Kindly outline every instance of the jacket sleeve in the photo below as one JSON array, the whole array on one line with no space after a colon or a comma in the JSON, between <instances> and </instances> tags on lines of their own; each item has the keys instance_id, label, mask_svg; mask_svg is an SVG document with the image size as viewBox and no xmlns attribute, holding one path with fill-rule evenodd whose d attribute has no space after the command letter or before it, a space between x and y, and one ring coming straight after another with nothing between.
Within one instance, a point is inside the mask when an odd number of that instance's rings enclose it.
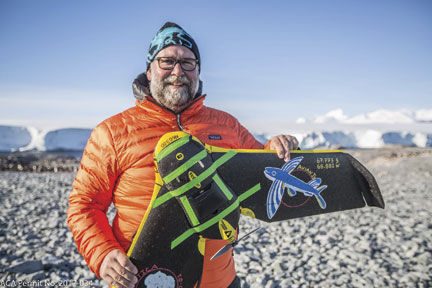
<instances>
[{"instance_id":1,"label":"jacket sleeve","mask_svg":"<svg viewBox=\"0 0 432 288\"><path fill-rule=\"evenodd\" d=\"M112 201L112 194L117 177L118 176L116 154L113 143L112 136L106 124L101 123L93 130L85 148L82 158L79 170L73 183L71 192L69 198L69 205L67 219L67 223L72 233L79 252L83 256L89 267L100 278L99 272L100 266L105 256L113 249L122 249L115 237L110 226L106 213Z\"/></svg>"},{"instance_id":2,"label":"jacket sleeve","mask_svg":"<svg viewBox=\"0 0 432 288\"><path fill-rule=\"evenodd\" d=\"M262 149L265 147L260 142L256 140L254 136L243 126L238 122L237 123L237 127L239 138L239 148L246 149Z\"/></svg>"}]
</instances>

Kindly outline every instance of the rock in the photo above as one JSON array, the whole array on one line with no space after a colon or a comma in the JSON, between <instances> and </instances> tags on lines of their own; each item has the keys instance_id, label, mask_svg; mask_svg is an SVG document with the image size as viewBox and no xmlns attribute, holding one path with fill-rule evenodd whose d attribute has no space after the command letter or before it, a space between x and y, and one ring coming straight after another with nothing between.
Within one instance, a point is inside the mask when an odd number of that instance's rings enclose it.
<instances>
[{"instance_id":1,"label":"rock","mask_svg":"<svg viewBox=\"0 0 432 288\"><path fill-rule=\"evenodd\" d=\"M292 287L293 285L292 286L293 282L289 279L283 279L280 283L280 287Z\"/></svg>"},{"instance_id":2,"label":"rock","mask_svg":"<svg viewBox=\"0 0 432 288\"><path fill-rule=\"evenodd\" d=\"M271 267L274 272L274 273L279 274L279 273L283 273L284 269L283 265L280 260L277 260L271 264Z\"/></svg>"},{"instance_id":3,"label":"rock","mask_svg":"<svg viewBox=\"0 0 432 288\"><path fill-rule=\"evenodd\" d=\"M427 267L427 264L432 262L432 253L430 253L424 252L416 257L417 261L418 264L424 267Z\"/></svg>"},{"instance_id":4,"label":"rock","mask_svg":"<svg viewBox=\"0 0 432 288\"><path fill-rule=\"evenodd\" d=\"M25 254L29 253L28 252L28 248L26 247L20 247L19 249L15 250L15 253L14 254L19 257L23 258Z\"/></svg>"},{"instance_id":5,"label":"rock","mask_svg":"<svg viewBox=\"0 0 432 288\"><path fill-rule=\"evenodd\" d=\"M30 274L35 272L42 271L44 267L43 266L42 262L38 260L30 260L32 261L27 261L13 266L8 269L9 272L18 273Z\"/></svg>"},{"instance_id":6,"label":"rock","mask_svg":"<svg viewBox=\"0 0 432 288\"><path fill-rule=\"evenodd\" d=\"M46 279L45 272L39 271L41 272L37 272L32 275L31 278L32 281L38 281Z\"/></svg>"},{"instance_id":7,"label":"rock","mask_svg":"<svg viewBox=\"0 0 432 288\"><path fill-rule=\"evenodd\" d=\"M53 255L47 255L42 258L42 263L44 267L45 270L47 270L51 269L55 267L59 267L63 265L65 261Z\"/></svg>"},{"instance_id":8,"label":"rock","mask_svg":"<svg viewBox=\"0 0 432 288\"><path fill-rule=\"evenodd\" d=\"M416 253L418 249L418 245L417 244L413 244L413 246L408 249L409 250L405 252L405 257L408 258L412 258Z\"/></svg>"},{"instance_id":9,"label":"rock","mask_svg":"<svg viewBox=\"0 0 432 288\"><path fill-rule=\"evenodd\" d=\"M278 287L277 283L276 283L272 280L268 280L267 283L261 283L263 284L265 288L273 288Z\"/></svg>"}]
</instances>

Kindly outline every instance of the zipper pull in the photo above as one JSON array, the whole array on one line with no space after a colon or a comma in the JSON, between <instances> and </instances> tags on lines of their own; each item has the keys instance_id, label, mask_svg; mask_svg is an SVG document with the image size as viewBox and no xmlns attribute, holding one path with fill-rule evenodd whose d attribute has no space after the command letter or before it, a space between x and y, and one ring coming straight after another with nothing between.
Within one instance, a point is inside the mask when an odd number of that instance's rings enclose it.
<instances>
[{"instance_id":1,"label":"zipper pull","mask_svg":"<svg viewBox=\"0 0 432 288\"><path fill-rule=\"evenodd\" d=\"M176 114L177 118L176 116L177 122L177 126L178 124L179 129L183 131L184 129L184 128L181 123L180 116L182 114Z\"/></svg>"}]
</instances>

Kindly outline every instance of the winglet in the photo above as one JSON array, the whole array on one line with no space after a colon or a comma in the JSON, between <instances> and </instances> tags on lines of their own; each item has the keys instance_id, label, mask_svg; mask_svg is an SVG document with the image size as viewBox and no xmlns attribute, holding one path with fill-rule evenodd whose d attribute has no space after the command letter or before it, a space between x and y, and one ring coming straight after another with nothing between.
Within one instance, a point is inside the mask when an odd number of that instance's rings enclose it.
<instances>
[{"instance_id":1,"label":"winglet","mask_svg":"<svg viewBox=\"0 0 432 288\"><path fill-rule=\"evenodd\" d=\"M281 167L281 170L288 173L292 172L300 163L303 159L304 158L303 156L299 156L299 157L294 158L286 163Z\"/></svg>"}]
</instances>

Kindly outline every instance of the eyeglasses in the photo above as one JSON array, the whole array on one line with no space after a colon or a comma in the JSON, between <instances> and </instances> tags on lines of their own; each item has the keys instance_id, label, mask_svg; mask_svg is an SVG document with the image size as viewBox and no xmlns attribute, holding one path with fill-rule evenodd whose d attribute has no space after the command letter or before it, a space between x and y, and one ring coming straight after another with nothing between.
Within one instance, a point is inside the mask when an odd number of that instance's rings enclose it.
<instances>
[{"instance_id":1,"label":"eyeglasses","mask_svg":"<svg viewBox=\"0 0 432 288\"><path fill-rule=\"evenodd\" d=\"M193 71L196 67L198 63L197 59L188 58L182 59L177 59L169 57L157 57L156 59L158 62L159 68L165 70L173 70L177 63L179 63L181 67L184 71Z\"/></svg>"}]
</instances>

